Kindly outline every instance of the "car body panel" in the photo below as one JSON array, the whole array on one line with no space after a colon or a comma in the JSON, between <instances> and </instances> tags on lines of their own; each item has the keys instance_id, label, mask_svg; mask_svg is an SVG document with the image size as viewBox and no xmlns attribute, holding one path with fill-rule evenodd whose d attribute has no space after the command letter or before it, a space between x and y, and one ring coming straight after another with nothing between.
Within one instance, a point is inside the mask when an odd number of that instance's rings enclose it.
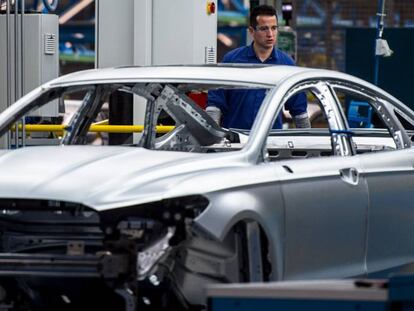
<instances>
[{"instance_id":1,"label":"car body panel","mask_svg":"<svg viewBox=\"0 0 414 311\"><path fill-rule=\"evenodd\" d=\"M28 149L23 148L7 154L0 158L0 164L3 178L0 190L0 196L4 197L35 198L42 198L83 203L99 211L110 208L128 206L169 197L169 191L191 175L203 174L204 171L227 168L232 168L243 165L224 161L229 156L211 154L202 156L189 153L152 151L141 148L91 146L87 147L71 146L59 147L32 147ZM182 187L181 191L176 190L174 195L188 195L200 190ZM118 167L114 177L114 171L105 169L114 166ZM239 179L235 185L246 183ZM225 185L218 185L214 188L223 188ZM116 191L118 185L123 185L120 189Z\"/></svg>"},{"instance_id":2,"label":"car body panel","mask_svg":"<svg viewBox=\"0 0 414 311\"><path fill-rule=\"evenodd\" d=\"M348 180L347 171L352 168L357 172L361 172L361 165L357 158L348 157L336 161L327 161L322 158L310 159L307 163L291 161L281 162L283 166L289 167L292 176L298 176L287 182L283 183L282 188L286 209L286 258L285 279L322 278L335 276L341 278L366 274L365 259L365 244L368 202L368 188L365 180L361 175L355 180ZM336 238L331 238L333 233ZM341 265L341 269L336 268ZM318 168L315 172L314 168Z\"/></svg>"},{"instance_id":3,"label":"car body panel","mask_svg":"<svg viewBox=\"0 0 414 311\"><path fill-rule=\"evenodd\" d=\"M414 211L414 204L412 198L412 187L414 180L414 151L411 149L392 152L385 152L368 157L364 155L359 156L363 166L363 173L367 181L370 192L369 224L367 258L367 265L368 273L372 273L389 269L392 266L402 266L412 262L414 255L414 241L413 228L412 224L414 220L413 209Z\"/></svg>"}]
</instances>

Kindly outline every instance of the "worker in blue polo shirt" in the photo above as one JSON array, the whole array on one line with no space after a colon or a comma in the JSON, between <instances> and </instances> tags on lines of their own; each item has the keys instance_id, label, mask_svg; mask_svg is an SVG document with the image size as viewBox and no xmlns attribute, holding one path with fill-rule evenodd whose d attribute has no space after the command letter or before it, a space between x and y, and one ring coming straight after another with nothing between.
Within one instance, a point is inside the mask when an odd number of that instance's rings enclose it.
<instances>
[{"instance_id":1,"label":"worker in blue polo shirt","mask_svg":"<svg viewBox=\"0 0 414 311\"><path fill-rule=\"evenodd\" d=\"M251 63L277 65L277 64L290 65L295 65L294 61L285 53L275 47L277 40L278 23L276 11L272 6L266 5L261 5L252 9L250 16L250 21L249 32L253 39L253 44L235 49L226 54L223 59L222 63ZM266 89L257 89L255 90L219 90L209 91L206 111L216 122L226 128L250 129L266 93ZM310 123L307 112L307 103L305 93L300 93L287 101L285 107L290 113L297 128L305 128L310 127ZM274 128L282 128L282 117L280 114L276 120Z\"/></svg>"}]
</instances>

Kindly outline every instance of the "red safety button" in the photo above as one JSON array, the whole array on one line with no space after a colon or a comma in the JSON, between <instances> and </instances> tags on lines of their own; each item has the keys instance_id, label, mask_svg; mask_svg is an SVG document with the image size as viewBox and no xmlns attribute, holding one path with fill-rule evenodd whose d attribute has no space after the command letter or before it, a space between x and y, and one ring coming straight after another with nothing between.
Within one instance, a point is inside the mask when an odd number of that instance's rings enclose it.
<instances>
[{"instance_id":1,"label":"red safety button","mask_svg":"<svg viewBox=\"0 0 414 311\"><path fill-rule=\"evenodd\" d=\"M214 14L216 10L216 6L214 2L210 1L208 1L207 4L207 14L209 15Z\"/></svg>"}]
</instances>

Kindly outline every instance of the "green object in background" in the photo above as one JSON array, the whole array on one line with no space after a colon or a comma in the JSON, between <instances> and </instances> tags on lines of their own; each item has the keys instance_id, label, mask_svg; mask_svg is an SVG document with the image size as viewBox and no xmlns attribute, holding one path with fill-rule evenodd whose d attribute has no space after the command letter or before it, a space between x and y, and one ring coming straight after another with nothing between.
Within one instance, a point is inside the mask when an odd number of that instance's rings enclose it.
<instances>
[{"instance_id":1,"label":"green object in background","mask_svg":"<svg viewBox=\"0 0 414 311\"><path fill-rule=\"evenodd\" d=\"M289 27L280 27L279 29L278 38L278 42L277 44L278 48L289 55L295 60L297 59L297 37L296 32Z\"/></svg>"},{"instance_id":2,"label":"green object in background","mask_svg":"<svg viewBox=\"0 0 414 311\"><path fill-rule=\"evenodd\" d=\"M247 28L248 22L247 17L240 14L227 15L219 13L218 18L218 24L224 26L246 26Z\"/></svg>"},{"instance_id":3,"label":"green object in background","mask_svg":"<svg viewBox=\"0 0 414 311\"><path fill-rule=\"evenodd\" d=\"M75 54L71 55L61 54L59 56L59 60L62 61L66 62L85 63L94 63L95 61L95 56L89 55L81 55Z\"/></svg>"}]
</instances>

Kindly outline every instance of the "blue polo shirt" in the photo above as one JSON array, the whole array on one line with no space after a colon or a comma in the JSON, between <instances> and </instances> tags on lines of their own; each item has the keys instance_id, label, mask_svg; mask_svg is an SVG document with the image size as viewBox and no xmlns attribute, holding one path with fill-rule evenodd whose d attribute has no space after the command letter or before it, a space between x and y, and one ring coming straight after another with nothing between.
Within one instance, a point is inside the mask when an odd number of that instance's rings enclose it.
<instances>
[{"instance_id":1,"label":"blue polo shirt","mask_svg":"<svg viewBox=\"0 0 414 311\"><path fill-rule=\"evenodd\" d=\"M208 92L208 106L214 106L219 108L222 113L222 127L229 128L250 129L266 94L266 89L244 90L216 90ZM295 65L294 61L287 54L276 48L274 48L269 58L262 62L255 54L253 44L235 49L226 54L223 58L222 63L238 63L282 65ZM307 111L307 103L305 94L301 93L288 100L285 106L292 116L299 115ZM276 120L274 128L282 128L282 117L281 113Z\"/></svg>"}]
</instances>

